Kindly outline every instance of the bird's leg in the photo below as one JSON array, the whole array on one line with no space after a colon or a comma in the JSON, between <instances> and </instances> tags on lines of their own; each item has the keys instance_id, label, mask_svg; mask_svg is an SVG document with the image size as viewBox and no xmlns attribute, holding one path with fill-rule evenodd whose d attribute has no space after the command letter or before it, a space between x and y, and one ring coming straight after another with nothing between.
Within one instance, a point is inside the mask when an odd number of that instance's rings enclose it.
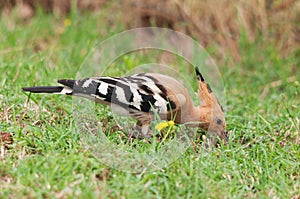
<instances>
[{"instance_id":1,"label":"bird's leg","mask_svg":"<svg viewBox=\"0 0 300 199\"><path fill-rule=\"evenodd\" d=\"M143 121L143 122L139 120L138 120L136 124L135 130L129 134L129 137L137 138L141 139L150 138L152 137L152 133L149 130L149 128L151 121Z\"/></svg>"}]
</instances>

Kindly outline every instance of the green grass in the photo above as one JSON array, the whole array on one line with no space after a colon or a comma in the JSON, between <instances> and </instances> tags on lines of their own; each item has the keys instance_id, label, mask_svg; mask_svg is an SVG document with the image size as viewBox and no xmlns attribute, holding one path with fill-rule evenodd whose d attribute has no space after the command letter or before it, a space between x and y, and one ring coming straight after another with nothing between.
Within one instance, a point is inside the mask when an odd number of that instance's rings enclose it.
<instances>
[{"instance_id":1,"label":"green grass","mask_svg":"<svg viewBox=\"0 0 300 199\"><path fill-rule=\"evenodd\" d=\"M220 66L226 90L227 100L226 116L227 120L227 129L231 132L229 146L221 146L208 151L199 144L190 148L171 165L151 172L131 173L108 167L96 158L91 151L86 150L72 116L72 99L64 96L32 94L29 101L27 95L21 92L21 87L36 85L55 85L58 78L74 78L80 65L95 44L124 29L119 21L109 24L106 12L96 15L72 13L69 17L72 25L64 28L64 20L40 13L27 24L13 16L0 21L0 71L0 132L10 132L13 137L13 144L7 148L2 145L0 149L0 198L124 198L246 198L298 198L300 194L300 158L299 117L300 107L299 96L300 88L295 81L300 80L299 57L293 54L286 58L280 58L279 53L275 51L271 44L264 44L263 38L250 44L243 37L240 41L242 62ZM111 72L119 76L134 65L152 60L146 56L127 55L117 61L119 68ZM152 147L147 143L140 141L126 142L126 138L122 138L122 132L112 129L113 134L109 135L110 139L121 143L123 147L139 146L138 150L146 150ZM109 109L99 106L100 118L105 116ZM114 126L107 117L107 132ZM274 84L278 79L283 81Z\"/></svg>"}]
</instances>

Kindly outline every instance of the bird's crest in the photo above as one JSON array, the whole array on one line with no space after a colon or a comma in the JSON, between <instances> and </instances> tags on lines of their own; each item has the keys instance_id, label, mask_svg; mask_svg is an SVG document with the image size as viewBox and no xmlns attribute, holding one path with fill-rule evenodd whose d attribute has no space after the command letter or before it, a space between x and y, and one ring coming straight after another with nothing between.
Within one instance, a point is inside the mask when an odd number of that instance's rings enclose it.
<instances>
[{"instance_id":1,"label":"bird's crest","mask_svg":"<svg viewBox=\"0 0 300 199\"><path fill-rule=\"evenodd\" d=\"M198 95L201 101L205 106L209 106L220 105L216 97L212 91L211 87L209 85L205 80L203 76L200 72L198 67L195 67L195 69L198 81Z\"/></svg>"}]
</instances>

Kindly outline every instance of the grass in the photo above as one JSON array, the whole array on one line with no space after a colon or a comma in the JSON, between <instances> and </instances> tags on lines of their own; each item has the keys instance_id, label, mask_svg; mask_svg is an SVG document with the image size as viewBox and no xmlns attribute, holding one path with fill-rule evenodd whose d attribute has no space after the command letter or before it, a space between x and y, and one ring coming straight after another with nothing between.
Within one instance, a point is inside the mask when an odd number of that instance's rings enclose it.
<instances>
[{"instance_id":1,"label":"grass","mask_svg":"<svg viewBox=\"0 0 300 199\"><path fill-rule=\"evenodd\" d=\"M21 87L36 85L55 85L58 78L74 78L81 63L95 44L124 29L119 22L111 23L105 17L107 13L103 12L99 15L71 13L69 17L71 24L66 26L64 20L40 13L25 25L15 15L0 21L0 67L2 74L0 78L0 132L10 132L13 137L13 144L7 146L1 145L0 156L0 198L114 198L197 198L300 198L300 165L299 114L300 110L299 95L299 57L293 54L283 59L271 44L265 44L262 37L251 43L241 36L239 43L241 50L241 63L233 63L220 67L225 85L227 97L227 129L231 132L229 146L221 146L208 151L199 144L189 148L172 165L151 172L129 173L108 167L85 148L72 116L72 99L64 96L42 95L31 95L30 99L21 91ZM128 54L124 59L119 60L119 68L113 73L120 75L133 65L147 60L146 56L135 57ZM121 141L121 132L112 128L111 140ZM99 105L100 117L106 117L110 110ZM139 150L150 148L149 144L139 141L132 141L140 146ZM107 118L108 131L113 126ZM124 146L130 148L125 141Z\"/></svg>"}]
</instances>

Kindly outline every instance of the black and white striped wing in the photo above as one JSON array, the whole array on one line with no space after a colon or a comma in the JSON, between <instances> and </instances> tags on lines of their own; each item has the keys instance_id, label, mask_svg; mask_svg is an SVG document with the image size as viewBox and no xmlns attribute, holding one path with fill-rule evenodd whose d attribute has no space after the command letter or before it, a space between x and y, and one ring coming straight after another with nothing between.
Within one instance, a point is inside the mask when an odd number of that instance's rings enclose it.
<instances>
[{"instance_id":1,"label":"black and white striped wing","mask_svg":"<svg viewBox=\"0 0 300 199\"><path fill-rule=\"evenodd\" d=\"M171 110L176 110L176 104L168 98L168 93L166 88L156 79L150 75L144 74L138 74L136 75L118 78L112 77L98 77L88 78L80 80L75 81L69 80L59 80L59 83L74 89L72 95L77 95L96 100L114 104L119 106L131 112L135 112L139 111L149 113L153 107L158 114L167 114Z\"/></svg>"}]
</instances>

